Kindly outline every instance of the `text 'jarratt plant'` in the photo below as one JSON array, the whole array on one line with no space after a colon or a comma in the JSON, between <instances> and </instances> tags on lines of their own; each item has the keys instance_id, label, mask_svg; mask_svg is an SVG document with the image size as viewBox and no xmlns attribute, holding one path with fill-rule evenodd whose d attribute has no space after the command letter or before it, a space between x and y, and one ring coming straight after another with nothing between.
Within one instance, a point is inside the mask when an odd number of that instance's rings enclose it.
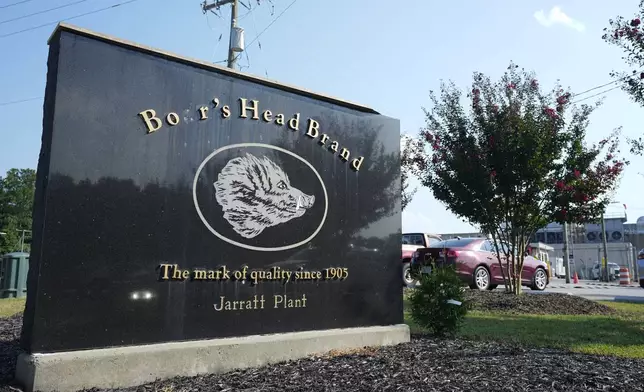
<instances>
[{"instance_id":1,"label":"text 'jarratt plant'","mask_svg":"<svg viewBox=\"0 0 644 392\"><path fill-rule=\"evenodd\" d=\"M512 64L499 82L493 82L481 73L475 73L472 87L467 95L471 103L465 107L461 103L462 93L451 83L441 85L440 97L431 93L433 108L425 110L427 127L421 132L414 145L413 171L423 184L431 189L436 199L444 203L452 212L490 234L498 250L502 241L508 244L506 287L517 294L521 292L521 274L527 242L536 230L551 222L586 222L596 220L604 210L627 162L618 157L618 132L614 132L597 144L587 146L584 141L590 114L598 105L582 105L578 107L571 104L572 94L556 86L551 92L543 93L536 77Z\"/></svg>"}]
</instances>

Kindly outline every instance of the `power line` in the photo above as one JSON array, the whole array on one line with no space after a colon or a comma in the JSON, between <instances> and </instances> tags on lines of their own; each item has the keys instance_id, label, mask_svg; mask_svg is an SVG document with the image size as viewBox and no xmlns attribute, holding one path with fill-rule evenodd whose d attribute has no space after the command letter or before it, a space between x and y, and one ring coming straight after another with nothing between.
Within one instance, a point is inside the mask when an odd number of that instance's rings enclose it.
<instances>
[{"instance_id":1,"label":"power line","mask_svg":"<svg viewBox=\"0 0 644 392\"><path fill-rule=\"evenodd\" d=\"M250 12L252 15L253 29L255 33L256 35L258 31L257 26L255 15L253 12L257 7L253 8ZM246 54L247 64L246 68L250 68L251 65L249 55L247 50L243 52ZM257 40L257 42L261 53L262 49L261 41ZM274 14L274 5L272 5L271 14L272 17ZM265 67L265 73L267 79L268 77L268 73L266 68Z\"/></svg>"},{"instance_id":2,"label":"power line","mask_svg":"<svg viewBox=\"0 0 644 392\"><path fill-rule=\"evenodd\" d=\"M248 11L238 18L238 21L240 21L245 18L252 14L254 15L253 12L254 10L258 8L259 7L254 7L253 8L252 3L248 3L252 5L249 7L244 4L245 3L240 3L242 4L249 9ZM274 7L275 9L273 2L270 0L269 1L271 4L271 16L274 16Z\"/></svg>"},{"instance_id":3,"label":"power line","mask_svg":"<svg viewBox=\"0 0 644 392\"><path fill-rule=\"evenodd\" d=\"M0 103L0 106L7 106L13 104L21 103L36 100L43 99L43 97L31 97L33 98L29 98L20 100L13 101L3 102Z\"/></svg>"},{"instance_id":4,"label":"power line","mask_svg":"<svg viewBox=\"0 0 644 392\"><path fill-rule=\"evenodd\" d=\"M265 32L282 16L283 16L286 11L297 2L297 0L293 0L278 16L271 21L267 27L258 34L256 35L254 39L249 42L247 46L249 47ZM236 60L241 56L242 52L241 52L236 56Z\"/></svg>"},{"instance_id":5,"label":"power line","mask_svg":"<svg viewBox=\"0 0 644 392\"><path fill-rule=\"evenodd\" d=\"M575 96L582 95L591 91L602 88L621 81L629 78L633 76L629 75L623 77L604 84L602 85L597 86L581 92L579 93L573 94L573 98ZM611 91L609 90L608 90L606 91Z\"/></svg>"},{"instance_id":6,"label":"power line","mask_svg":"<svg viewBox=\"0 0 644 392\"><path fill-rule=\"evenodd\" d=\"M5 20L1 21L0 20L0 24L3 24L23 19L33 16L45 13L64 8L74 5L82 3L89 0L80 0L75 2L66 4L52 8L40 11L25 15Z\"/></svg>"},{"instance_id":7,"label":"power line","mask_svg":"<svg viewBox=\"0 0 644 392\"><path fill-rule=\"evenodd\" d=\"M611 88L592 95L584 98L582 98L571 103L573 103L573 104L584 101L588 99L592 98L605 93L621 87L621 85L619 85ZM607 85L605 85L601 87L605 87ZM594 87L593 90L595 89Z\"/></svg>"},{"instance_id":8,"label":"power line","mask_svg":"<svg viewBox=\"0 0 644 392\"><path fill-rule=\"evenodd\" d=\"M110 6L80 14L67 18L59 20L60 21L51 22L18 31L2 35L0 35L0 38L4 38L10 36L33 30L52 25L55 25L61 22L75 19L97 13L112 9L120 6L135 2L140 0L130 0L115 4Z\"/></svg>"},{"instance_id":9,"label":"power line","mask_svg":"<svg viewBox=\"0 0 644 392\"><path fill-rule=\"evenodd\" d=\"M23 0L21 1L20 1L3 6L0 6L0 9L3 9L11 7L17 5L25 3L32 1L33 0Z\"/></svg>"},{"instance_id":10,"label":"power line","mask_svg":"<svg viewBox=\"0 0 644 392\"><path fill-rule=\"evenodd\" d=\"M218 48L221 42L224 33L220 33L217 44L215 46L212 54L211 59L214 60ZM214 30L210 23L210 21L207 13L204 13L205 16L207 24L210 30L214 32ZM211 10L209 11L218 17L222 19L221 15L218 14Z\"/></svg>"},{"instance_id":11,"label":"power line","mask_svg":"<svg viewBox=\"0 0 644 392\"><path fill-rule=\"evenodd\" d=\"M21 100L5 102L0 102L0 106L4 106L26 102L39 99L43 99L43 97L32 97L34 98L29 98ZM597 96L613 90L622 87L620 86L616 86L611 88L610 88L592 95L572 102L574 104ZM590 91L593 91L599 88L608 86L621 80L626 78L622 78L599 86L597 86L577 94L573 94L573 97L581 95L586 93ZM222 60L214 62L216 64L220 63L224 63L228 60Z\"/></svg>"},{"instance_id":12,"label":"power line","mask_svg":"<svg viewBox=\"0 0 644 392\"><path fill-rule=\"evenodd\" d=\"M608 86L624 79L626 78L619 78L621 79L614 80L608 83L598 86L594 87L584 91L571 95L574 97L580 95L582 95L591 91Z\"/></svg>"}]
</instances>

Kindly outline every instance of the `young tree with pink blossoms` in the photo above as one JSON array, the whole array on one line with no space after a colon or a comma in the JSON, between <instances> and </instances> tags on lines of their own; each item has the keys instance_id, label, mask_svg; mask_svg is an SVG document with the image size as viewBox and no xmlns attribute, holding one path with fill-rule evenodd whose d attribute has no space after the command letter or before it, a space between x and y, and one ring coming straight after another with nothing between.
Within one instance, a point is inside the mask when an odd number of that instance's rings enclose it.
<instances>
[{"instance_id":1,"label":"young tree with pink blossoms","mask_svg":"<svg viewBox=\"0 0 644 392\"><path fill-rule=\"evenodd\" d=\"M407 207L412 200L417 190L416 188L410 188L409 180L409 176L411 173L411 168L413 159L414 145L414 139L404 134L401 138L401 176L402 196L401 205L403 210Z\"/></svg>"},{"instance_id":2,"label":"young tree with pink blossoms","mask_svg":"<svg viewBox=\"0 0 644 392\"><path fill-rule=\"evenodd\" d=\"M631 98L635 102L644 107L644 26L642 23L642 17L644 17L644 0L639 3L639 12L630 18L625 18L621 16L609 20L609 27L604 29L604 33L602 39L608 43L622 49L625 55L623 59L628 66L633 69L629 72L611 72L611 76L617 79L623 89ZM632 153L640 155L644 154L644 139L640 137L636 139L629 139Z\"/></svg>"},{"instance_id":3,"label":"young tree with pink blossoms","mask_svg":"<svg viewBox=\"0 0 644 392\"><path fill-rule=\"evenodd\" d=\"M551 92L543 92L535 76L511 64L499 82L493 82L482 73L475 73L472 87L467 95L469 103L462 107L462 94L453 83L442 84L439 97L431 92L433 107L425 112L427 125L413 144L414 151L410 169L433 194L455 214L490 235L499 255L498 262L502 264L501 249L506 259L504 279L507 291L521 294L521 274L528 241L535 231L551 222L581 223L595 221L605 209L627 162L618 157L619 131L614 131L599 143L589 146L584 141L590 114L598 105L573 105L570 101L571 94L556 86ZM509 249L503 250L501 243L509 244Z\"/></svg>"}]
</instances>

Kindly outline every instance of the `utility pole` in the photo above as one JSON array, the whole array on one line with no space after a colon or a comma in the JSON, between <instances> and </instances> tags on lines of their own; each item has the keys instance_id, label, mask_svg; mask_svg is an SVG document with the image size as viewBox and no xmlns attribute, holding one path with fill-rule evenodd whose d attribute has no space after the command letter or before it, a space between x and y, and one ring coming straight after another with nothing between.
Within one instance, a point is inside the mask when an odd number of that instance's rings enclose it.
<instances>
[{"instance_id":1,"label":"utility pole","mask_svg":"<svg viewBox=\"0 0 644 392\"><path fill-rule=\"evenodd\" d=\"M634 251L633 267L633 272L632 274L634 278L634 281L637 282L639 281L639 266L637 257L638 255L638 249L634 247Z\"/></svg>"},{"instance_id":2,"label":"utility pole","mask_svg":"<svg viewBox=\"0 0 644 392\"><path fill-rule=\"evenodd\" d=\"M564 247L563 246L564 260L565 276L565 280L567 284L571 283L570 279L570 275L569 250L569 249L568 226L566 222L564 222L563 225Z\"/></svg>"},{"instance_id":3,"label":"utility pole","mask_svg":"<svg viewBox=\"0 0 644 392\"><path fill-rule=\"evenodd\" d=\"M603 266L601 253L602 247L600 246L598 246L597 251L597 262L598 262L600 266L598 280L601 281L603 280ZM594 275L593 278L594 280Z\"/></svg>"},{"instance_id":4,"label":"utility pole","mask_svg":"<svg viewBox=\"0 0 644 392\"><path fill-rule=\"evenodd\" d=\"M25 234L27 232L31 232L31 230L20 229L16 229L16 231L21 232L21 252L25 253L24 252Z\"/></svg>"},{"instance_id":5,"label":"utility pole","mask_svg":"<svg viewBox=\"0 0 644 392\"><path fill-rule=\"evenodd\" d=\"M227 64L228 68L234 69L237 55L236 52L240 52L244 49L235 45L239 44L233 41L237 39L241 40L241 36L237 34L238 2L240 0L217 0L213 3L208 5L205 1L202 5L202 9L204 13L213 9L219 9L222 5L231 4L231 15L230 34L228 55Z\"/></svg>"},{"instance_id":6,"label":"utility pole","mask_svg":"<svg viewBox=\"0 0 644 392\"><path fill-rule=\"evenodd\" d=\"M604 215L605 211L601 215L601 228L602 232L603 252L603 263L602 267L603 273L605 279L605 283L610 281L608 272L607 263L608 265L607 250L607 246L606 231Z\"/></svg>"}]
</instances>

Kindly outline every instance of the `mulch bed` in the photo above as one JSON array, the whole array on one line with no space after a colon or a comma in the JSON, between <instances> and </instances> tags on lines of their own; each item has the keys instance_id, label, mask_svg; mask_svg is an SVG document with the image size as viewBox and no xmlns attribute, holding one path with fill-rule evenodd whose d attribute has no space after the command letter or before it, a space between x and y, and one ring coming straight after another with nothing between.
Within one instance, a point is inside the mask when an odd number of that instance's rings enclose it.
<instances>
[{"instance_id":1,"label":"mulch bed","mask_svg":"<svg viewBox=\"0 0 644 392\"><path fill-rule=\"evenodd\" d=\"M19 340L22 324L22 313L8 318L0 318L0 391L16 391L7 385L14 379L14 376L17 356L21 351L19 347Z\"/></svg>"},{"instance_id":2,"label":"mulch bed","mask_svg":"<svg viewBox=\"0 0 644 392\"><path fill-rule=\"evenodd\" d=\"M224 391L264 392L301 391L311 392L324 391L410 391L448 391L452 392L505 391L519 392L528 391L644 391L644 361L569 353L561 350L531 349L505 344L436 339L424 336L414 336L411 343L389 347L330 353L326 355L224 374L164 380L137 387L109 391L151 392ZM0 320L0 391L5 392L19 390L9 384L15 368L15 360L19 352L18 343L21 321L20 315ZM498 304L508 300L499 293L478 293L477 306L504 307ZM525 306L523 300L515 300L515 310ZM99 392L108 390L91 389L92 392Z\"/></svg>"},{"instance_id":3,"label":"mulch bed","mask_svg":"<svg viewBox=\"0 0 644 392\"><path fill-rule=\"evenodd\" d=\"M494 291L480 291L467 289L465 293L466 300L470 302L472 310L493 311L498 311L511 313L564 315L615 315L618 311L605 305L577 296L557 293L539 294L524 293L523 295L519 296L507 293L498 289Z\"/></svg>"},{"instance_id":4,"label":"mulch bed","mask_svg":"<svg viewBox=\"0 0 644 392\"><path fill-rule=\"evenodd\" d=\"M327 356L312 358L226 374L168 380L134 388L117 390L122 392L157 391L243 391L247 392L318 391L409 391L449 391L453 392L532 391L644 391L642 376L644 372L644 361L620 359L566 353L557 350L527 349L498 344L436 339L416 336L411 343L379 349L366 350L345 355ZM95 389L91 392L107 391Z\"/></svg>"}]
</instances>

